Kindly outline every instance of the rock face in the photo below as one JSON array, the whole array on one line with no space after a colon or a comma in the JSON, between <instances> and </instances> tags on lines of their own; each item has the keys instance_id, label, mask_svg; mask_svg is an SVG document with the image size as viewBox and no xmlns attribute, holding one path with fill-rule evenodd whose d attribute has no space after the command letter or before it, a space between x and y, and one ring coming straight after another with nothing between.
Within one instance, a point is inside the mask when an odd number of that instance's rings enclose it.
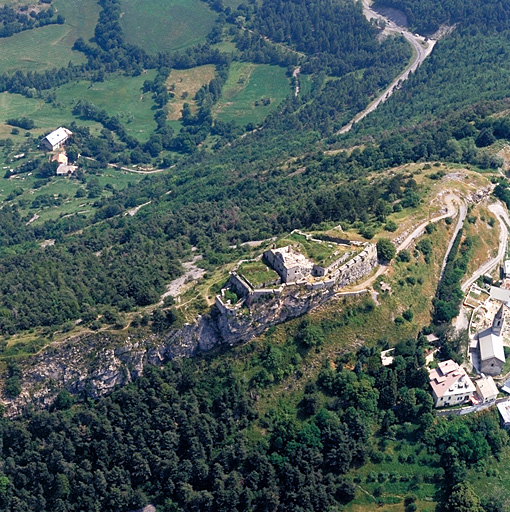
<instances>
[{"instance_id":1,"label":"rock face","mask_svg":"<svg viewBox=\"0 0 510 512\"><path fill-rule=\"evenodd\" d=\"M372 270L377 262L375 250L362 257L351 261L349 267L340 272L336 280L313 285L294 284L282 287L278 293L257 295L242 307L225 307L222 303L215 314L199 317L196 321L162 335L128 336L116 333L96 333L70 338L63 344L53 345L27 361L19 363L22 369L22 392L17 398L3 401L8 416L20 415L27 406L48 407L53 403L58 393L63 389L82 397L98 398L111 392L115 387L125 385L140 376L147 364L160 365L175 358L192 357L199 352L207 351L221 344L235 345L249 340L265 331L268 327L301 315L331 299L341 287L353 282Z\"/></svg>"},{"instance_id":2,"label":"rock face","mask_svg":"<svg viewBox=\"0 0 510 512\"><path fill-rule=\"evenodd\" d=\"M60 391L66 388L70 393L83 397L97 398L106 395L117 386L125 385L140 376L147 364L160 365L169 360L180 357L191 357L200 351L206 351L223 342L215 323L209 316L199 317L196 322L162 335L151 334L142 338L110 333L97 333L71 338L63 344L51 346L40 354L20 364L22 368L22 392L17 398L3 401L8 416L14 416L22 413L24 408L31 404L40 407L47 407L51 405Z\"/></svg>"}]
</instances>

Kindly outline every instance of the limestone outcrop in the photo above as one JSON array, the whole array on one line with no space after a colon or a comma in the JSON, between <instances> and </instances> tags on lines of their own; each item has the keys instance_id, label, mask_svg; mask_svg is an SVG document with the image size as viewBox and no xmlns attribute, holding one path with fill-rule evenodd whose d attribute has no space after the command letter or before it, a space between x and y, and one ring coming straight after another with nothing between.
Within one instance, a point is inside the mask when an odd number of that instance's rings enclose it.
<instances>
[{"instance_id":1,"label":"limestone outcrop","mask_svg":"<svg viewBox=\"0 0 510 512\"><path fill-rule=\"evenodd\" d=\"M170 331L164 334L143 334L137 335L108 332L93 333L70 338L63 343L51 345L40 353L25 361L19 363L22 370L22 392L17 398L3 401L8 416L20 415L27 406L46 407L51 405L60 391L64 389L77 396L95 398L106 395L116 387L124 385L139 377L147 364L160 365L175 358L192 357L222 344L231 346L248 341L264 332L268 327L302 315L329 300L343 287L359 279L371 271L377 264L376 246L368 246L364 251L338 269L335 279L324 280L316 283L294 283L267 290L251 290L252 296L246 295L240 303L235 305L225 304L221 299L217 301L218 308L207 315L199 317L195 322ZM231 280L235 287L250 286L233 274Z\"/></svg>"}]
</instances>

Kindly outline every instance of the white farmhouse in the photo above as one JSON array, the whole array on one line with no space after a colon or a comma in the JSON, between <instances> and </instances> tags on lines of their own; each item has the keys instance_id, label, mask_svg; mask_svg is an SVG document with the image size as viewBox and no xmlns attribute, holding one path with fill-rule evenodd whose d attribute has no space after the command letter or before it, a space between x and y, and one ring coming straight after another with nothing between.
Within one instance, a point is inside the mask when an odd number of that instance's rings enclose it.
<instances>
[{"instance_id":1,"label":"white farmhouse","mask_svg":"<svg viewBox=\"0 0 510 512\"><path fill-rule=\"evenodd\" d=\"M475 391L475 387L473 383L462 367L452 360L449 360L439 363L437 368L429 369L429 380L432 388L435 405L436 408L463 404L470 399Z\"/></svg>"},{"instance_id":2,"label":"white farmhouse","mask_svg":"<svg viewBox=\"0 0 510 512\"><path fill-rule=\"evenodd\" d=\"M63 146L63 145L69 138L72 135L71 131L64 127L59 127L58 129L52 132L42 139L41 144L49 150L53 151Z\"/></svg>"}]
</instances>

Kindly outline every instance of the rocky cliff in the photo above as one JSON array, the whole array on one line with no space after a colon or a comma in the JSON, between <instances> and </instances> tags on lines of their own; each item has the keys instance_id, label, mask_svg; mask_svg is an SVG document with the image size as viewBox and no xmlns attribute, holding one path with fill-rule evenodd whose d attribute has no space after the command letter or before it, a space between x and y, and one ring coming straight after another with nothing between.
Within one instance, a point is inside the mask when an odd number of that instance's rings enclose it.
<instances>
[{"instance_id":1,"label":"rocky cliff","mask_svg":"<svg viewBox=\"0 0 510 512\"><path fill-rule=\"evenodd\" d=\"M212 314L200 317L192 324L187 324L164 335L146 334L130 335L112 332L93 333L68 339L65 343L51 345L39 354L19 363L22 370L22 392L17 398L3 401L7 414L11 416L19 414L30 404L43 408L51 405L60 391L66 389L73 394L83 397L97 398L111 392L114 387L124 385L141 375L146 364L160 365L174 358L191 357L201 351L207 351L221 344L234 345L248 341L264 332L268 327L301 315L331 299L342 285L369 272L376 265L376 256L357 261L349 274L341 274L334 286L322 287L293 285L285 287L277 294L263 295L248 305L231 311L219 309Z\"/></svg>"}]
</instances>

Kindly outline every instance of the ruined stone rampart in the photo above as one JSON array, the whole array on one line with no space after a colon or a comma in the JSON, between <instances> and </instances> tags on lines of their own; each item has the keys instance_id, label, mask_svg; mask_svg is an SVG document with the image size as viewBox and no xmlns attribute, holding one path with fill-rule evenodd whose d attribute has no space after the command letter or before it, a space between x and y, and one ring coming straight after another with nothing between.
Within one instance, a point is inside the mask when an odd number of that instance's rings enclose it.
<instances>
[{"instance_id":1,"label":"ruined stone rampart","mask_svg":"<svg viewBox=\"0 0 510 512\"><path fill-rule=\"evenodd\" d=\"M359 279L374 269L377 262L376 246L367 246L358 256L341 267L337 277L312 283L305 280L272 288L253 289L238 274L232 274L228 283L241 299L233 305L221 294L216 298L217 314L201 316L194 322L173 330L163 335L146 335L141 338L125 337L121 334L101 333L89 334L71 339L56 350L50 347L33 356L22 368L22 393L16 398L3 401L7 414L13 416L22 413L26 406L49 407L61 389L65 389L78 396L96 398L109 393L117 386L126 384L141 375L146 364L162 364L174 358L193 356L201 351L206 351L222 344L233 345L248 341L264 332L267 328L303 314L335 297L340 288Z\"/></svg>"}]
</instances>

